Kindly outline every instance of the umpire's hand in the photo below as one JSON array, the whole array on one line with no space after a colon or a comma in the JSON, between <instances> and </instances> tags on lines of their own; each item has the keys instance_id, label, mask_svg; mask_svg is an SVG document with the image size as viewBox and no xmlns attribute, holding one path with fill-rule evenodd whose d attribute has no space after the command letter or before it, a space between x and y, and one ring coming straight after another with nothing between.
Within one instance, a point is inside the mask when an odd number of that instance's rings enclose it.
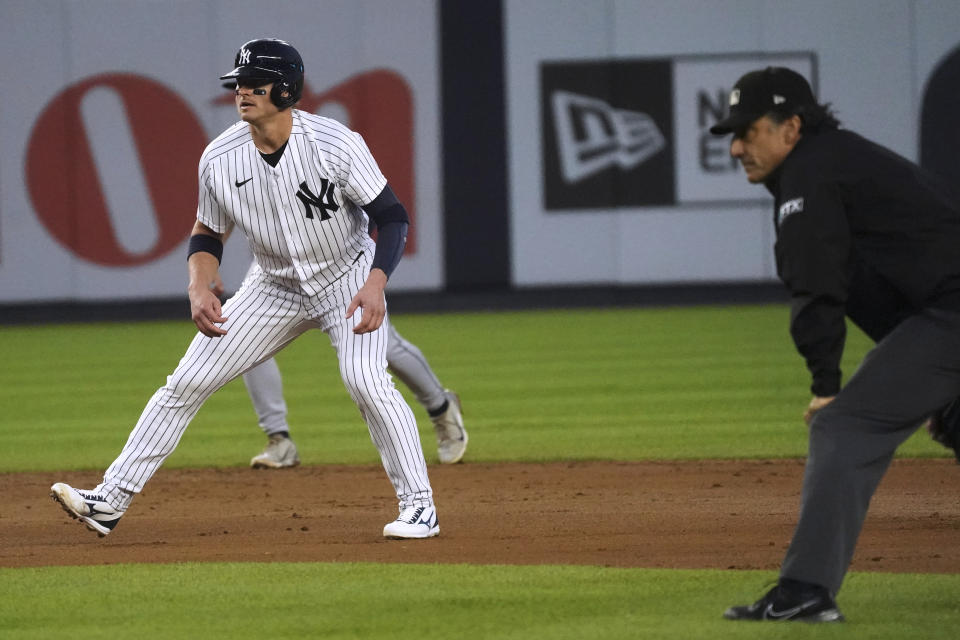
<instances>
[{"instance_id":1,"label":"umpire's hand","mask_svg":"<svg viewBox=\"0 0 960 640\"><path fill-rule=\"evenodd\" d=\"M828 404L834 400L835 396L824 397L814 396L811 400L807 408L804 413L803 418L808 427L809 427L817 412Z\"/></svg>"}]
</instances>

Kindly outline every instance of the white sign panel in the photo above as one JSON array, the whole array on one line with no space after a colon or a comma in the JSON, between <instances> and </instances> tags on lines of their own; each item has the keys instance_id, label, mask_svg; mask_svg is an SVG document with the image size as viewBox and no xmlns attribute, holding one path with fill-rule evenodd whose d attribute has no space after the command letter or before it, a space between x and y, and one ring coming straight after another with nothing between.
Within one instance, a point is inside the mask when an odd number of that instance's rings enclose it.
<instances>
[{"instance_id":1,"label":"white sign panel","mask_svg":"<svg viewBox=\"0 0 960 640\"><path fill-rule=\"evenodd\" d=\"M679 203L738 201L756 200L764 195L745 180L739 165L729 154L730 136L719 137L709 134L709 128L727 114L732 80L750 71L768 66L783 66L791 68L807 78L817 96L816 76L816 59L812 52L773 54L729 54L714 56L681 56L674 60L674 108L676 144L676 164L680 169L677 175L677 199Z\"/></svg>"}]
</instances>

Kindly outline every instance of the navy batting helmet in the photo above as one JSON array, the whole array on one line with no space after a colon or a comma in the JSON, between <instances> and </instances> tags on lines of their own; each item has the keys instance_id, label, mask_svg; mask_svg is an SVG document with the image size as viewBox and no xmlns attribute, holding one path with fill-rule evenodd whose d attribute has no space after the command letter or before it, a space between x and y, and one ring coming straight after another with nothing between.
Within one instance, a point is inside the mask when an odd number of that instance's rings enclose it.
<instances>
[{"instance_id":1,"label":"navy batting helmet","mask_svg":"<svg viewBox=\"0 0 960 640\"><path fill-rule=\"evenodd\" d=\"M221 80L263 80L265 84L270 82L274 83L270 96L272 102L281 110L293 105L300 99L303 89L303 75L304 69L301 56L293 46L281 39L254 39L242 45L235 57L235 69L220 77ZM289 94L284 98L283 93Z\"/></svg>"}]
</instances>

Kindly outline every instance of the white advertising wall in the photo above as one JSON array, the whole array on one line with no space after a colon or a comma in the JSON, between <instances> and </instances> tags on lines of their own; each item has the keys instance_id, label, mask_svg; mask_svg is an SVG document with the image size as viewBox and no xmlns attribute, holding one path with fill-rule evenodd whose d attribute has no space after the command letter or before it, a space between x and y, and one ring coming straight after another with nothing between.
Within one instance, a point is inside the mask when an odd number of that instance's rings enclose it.
<instances>
[{"instance_id":1,"label":"white advertising wall","mask_svg":"<svg viewBox=\"0 0 960 640\"><path fill-rule=\"evenodd\" d=\"M269 2L236 0L4 0L0 5L0 49L4 95L0 109L0 281L0 302L129 299L186 295L186 242L196 214L197 162L206 143L238 119L230 96L217 79L232 68L235 53L245 41L259 37L281 37L297 47L305 60L306 86L300 108L335 117L363 134L395 190L416 219L405 256L393 279L392 288L436 288L442 285L436 9L434 0L342 0ZM234 237L227 244L222 274L229 289L236 288L251 262L243 237Z\"/></svg>"},{"instance_id":2,"label":"white advertising wall","mask_svg":"<svg viewBox=\"0 0 960 640\"><path fill-rule=\"evenodd\" d=\"M526 286L574 283L632 284L775 279L771 201L763 187L750 185L726 154L728 141L711 138L705 131L721 116L726 93L741 73L770 64L794 67L809 79L821 102L831 103L844 125L916 161L918 153L919 112L925 81L940 60L960 45L960 3L907 0L813 0L802 2L775 0L505 0L505 38L513 283Z\"/></svg>"},{"instance_id":3,"label":"white advertising wall","mask_svg":"<svg viewBox=\"0 0 960 640\"><path fill-rule=\"evenodd\" d=\"M364 135L390 181L415 218L406 254L391 282L391 291L443 289L445 243L471 241L443 238L438 0L5 0L0 3L0 78L5 89L0 109L0 303L181 297L186 287L185 252L196 204L196 164L204 145L237 118L231 101L216 78L231 68L235 51L249 38L269 36L286 38L303 53L308 84L300 107L340 119ZM790 65L808 77L821 100L832 104L845 125L914 160L918 157L919 115L925 84L938 63L960 46L960 3L913 0L590 0L503 0L507 156L512 284L519 286L773 280L771 201L762 187L749 185L726 153L727 141L705 134L725 109L726 92L742 72L770 64ZM228 288L237 287L251 260L243 238L230 238L222 267Z\"/></svg>"}]
</instances>

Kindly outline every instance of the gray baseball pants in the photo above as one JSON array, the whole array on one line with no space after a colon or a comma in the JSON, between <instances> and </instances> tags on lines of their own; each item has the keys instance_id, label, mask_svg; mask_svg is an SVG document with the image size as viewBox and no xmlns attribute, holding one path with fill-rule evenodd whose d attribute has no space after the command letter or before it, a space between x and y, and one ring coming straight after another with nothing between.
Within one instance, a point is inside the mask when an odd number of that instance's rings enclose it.
<instances>
[{"instance_id":1,"label":"gray baseball pants","mask_svg":"<svg viewBox=\"0 0 960 640\"><path fill-rule=\"evenodd\" d=\"M837 594L849 566L872 497L896 450L929 416L960 396L960 312L928 309L905 320L869 352L856 372L832 402L820 411L812 422L798 524L781 569L781 577L818 584Z\"/></svg>"}]
</instances>

